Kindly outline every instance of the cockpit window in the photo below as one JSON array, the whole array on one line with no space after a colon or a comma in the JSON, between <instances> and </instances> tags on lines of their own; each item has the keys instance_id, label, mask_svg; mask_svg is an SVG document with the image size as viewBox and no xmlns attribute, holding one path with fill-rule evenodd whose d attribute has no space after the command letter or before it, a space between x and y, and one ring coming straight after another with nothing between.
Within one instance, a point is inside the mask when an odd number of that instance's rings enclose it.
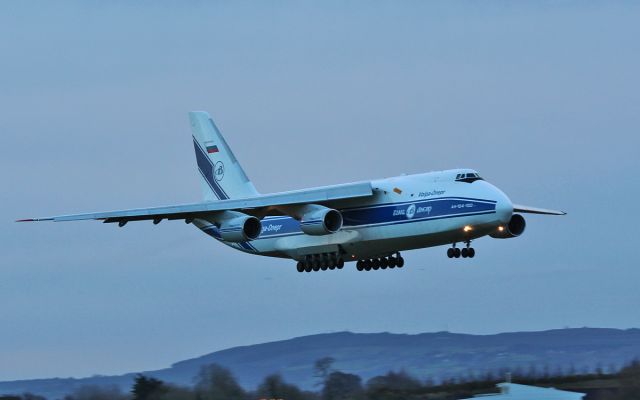
<instances>
[{"instance_id":1,"label":"cockpit window","mask_svg":"<svg viewBox=\"0 0 640 400\"><path fill-rule=\"evenodd\" d=\"M456 181L469 183L473 182L477 180L484 180L476 173L467 173L465 174L457 174L456 177Z\"/></svg>"}]
</instances>

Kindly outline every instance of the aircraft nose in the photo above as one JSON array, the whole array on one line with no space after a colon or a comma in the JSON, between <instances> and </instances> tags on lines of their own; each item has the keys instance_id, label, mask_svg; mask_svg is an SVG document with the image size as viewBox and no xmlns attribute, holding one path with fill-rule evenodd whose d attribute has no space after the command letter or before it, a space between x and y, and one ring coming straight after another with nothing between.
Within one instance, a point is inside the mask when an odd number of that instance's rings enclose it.
<instances>
[{"instance_id":1,"label":"aircraft nose","mask_svg":"<svg viewBox=\"0 0 640 400\"><path fill-rule=\"evenodd\" d=\"M499 219L504 223L508 223L512 217L513 211L513 205L511 201L506 194L496 187L494 186L496 205L496 213Z\"/></svg>"}]
</instances>

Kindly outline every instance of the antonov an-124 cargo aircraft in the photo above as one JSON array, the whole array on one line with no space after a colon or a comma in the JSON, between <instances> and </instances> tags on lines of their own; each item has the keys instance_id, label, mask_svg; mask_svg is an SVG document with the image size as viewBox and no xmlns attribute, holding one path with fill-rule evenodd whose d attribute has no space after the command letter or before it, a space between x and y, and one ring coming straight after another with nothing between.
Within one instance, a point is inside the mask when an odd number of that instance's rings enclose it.
<instances>
[{"instance_id":1,"label":"antonov an-124 cargo aircraft","mask_svg":"<svg viewBox=\"0 0 640 400\"><path fill-rule=\"evenodd\" d=\"M347 261L355 261L358 271L403 267L404 261L400 251L444 245L450 246L446 253L449 258L474 258L475 251L471 244L473 240L488 235L496 239L516 238L525 231L525 220L521 213L564 215L563 212L513 204L501 190L481 178L475 170L459 169L400 176L391 178L262 195L257 192L212 119L206 112L189 112L195 152L204 198L200 203L27 219L22 221L56 221L99 220L124 227L128 222L147 220L157 224L164 220L183 220L228 246L249 254L297 260L298 272L341 269Z\"/></svg>"}]
</instances>

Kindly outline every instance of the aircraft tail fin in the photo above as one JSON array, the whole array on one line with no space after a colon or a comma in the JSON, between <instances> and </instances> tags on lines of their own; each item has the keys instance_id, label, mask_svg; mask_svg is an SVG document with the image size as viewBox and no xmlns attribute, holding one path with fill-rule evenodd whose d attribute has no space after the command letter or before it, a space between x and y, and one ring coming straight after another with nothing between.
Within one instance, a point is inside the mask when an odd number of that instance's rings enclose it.
<instances>
[{"instance_id":1,"label":"aircraft tail fin","mask_svg":"<svg viewBox=\"0 0 640 400\"><path fill-rule=\"evenodd\" d=\"M204 199L209 201L214 200L224 200L228 199L253 197L259 194L247 176L220 132L208 113L200 111L189 112L189 117L192 131L198 169L200 173Z\"/></svg>"}]
</instances>

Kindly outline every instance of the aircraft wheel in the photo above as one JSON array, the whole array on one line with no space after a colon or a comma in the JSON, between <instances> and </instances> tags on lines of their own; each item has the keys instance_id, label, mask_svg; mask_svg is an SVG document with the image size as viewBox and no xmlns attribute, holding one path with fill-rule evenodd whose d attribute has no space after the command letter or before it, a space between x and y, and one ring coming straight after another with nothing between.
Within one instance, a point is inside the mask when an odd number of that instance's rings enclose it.
<instances>
[{"instance_id":1,"label":"aircraft wheel","mask_svg":"<svg viewBox=\"0 0 640 400\"><path fill-rule=\"evenodd\" d=\"M370 260L365 260L364 263L364 267L365 271L370 271L372 268L372 261Z\"/></svg>"},{"instance_id":2,"label":"aircraft wheel","mask_svg":"<svg viewBox=\"0 0 640 400\"><path fill-rule=\"evenodd\" d=\"M391 264L392 263L389 258L383 258L381 267L384 269L388 268Z\"/></svg>"},{"instance_id":3,"label":"aircraft wheel","mask_svg":"<svg viewBox=\"0 0 640 400\"><path fill-rule=\"evenodd\" d=\"M453 258L455 253L454 248L450 248L447 250L447 254L448 258Z\"/></svg>"},{"instance_id":4,"label":"aircraft wheel","mask_svg":"<svg viewBox=\"0 0 640 400\"><path fill-rule=\"evenodd\" d=\"M331 256L329 254L325 254L322 258L321 260L322 260L321 268L324 272L325 271L333 264L333 260Z\"/></svg>"},{"instance_id":5,"label":"aircraft wheel","mask_svg":"<svg viewBox=\"0 0 640 400\"><path fill-rule=\"evenodd\" d=\"M337 261L337 267L338 269L342 269L343 268L345 263L343 258L341 257L339 257Z\"/></svg>"},{"instance_id":6,"label":"aircraft wheel","mask_svg":"<svg viewBox=\"0 0 640 400\"><path fill-rule=\"evenodd\" d=\"M468 254L468 250L467 248L463 248L462 250L461 248L461 254L462 258L467 258Z\"/></svg>"},{"instance_id":7,"label":"aircraft wheel","mask_svg":"<svg viewBox=\"0 0 640 400\"><path fill-rule=\"evenodd\" d=\"M469 248L468 252L468 256L469 258L473 258L475 255L475 249L473 248Z\"/></svg>"},{"instance_id":8,"label":"aircraft wheel","mask_svg":"<svg viewBox=\"0 0 640 400\"><path fill-rule=\"evenodd\" d=\"M334 263L329 266L329 270L335 270L337 267L338 266Z\"/></svg>"},{"instance_id":9,"label":"aircraft wheel","mask_svg":"<svg viewBox=\"0 0 640 400\"><path fill-rule=\"evenodd\" d=\"M404 265L404 261L403 257L399 257L397 262L397 266L398 268L402 268Z\"/></svg>"},{"instance_id":10,"label":"aircraft wheel","mask_svg":"<svg viewBox=\"0 0 640 400\"><path fill-rule=\"evenodd\" d=\"M454 251L454 257L456 258L460 258L461 254L461 250L459 248L455 248Z\"/></svg>"},{"instance_id":11,"label":"aircraft wheel","mask_svg":"<svg viewBox=\"0 0 640 400\"><path fill-rule=\"evenodd\" d=\"M374 270L378 270L380 267L380 260L376 258L372 260L372 269Z\"/></svg>"},{"instance_id":12,"label":"aircraft wheel","mask_svg":"<svg viewBox=\"0 0 640 400\"><path fill-rule=\"evenodd\" d=\"M320 260L316 260L312 261L312 267L313 271L319 271L321 267L320 262Z\"/></svg>"},{"instance_id":13,"label":"aircraft wheel","mask_svg":"<svg viewBox=\"0 0 640 400\"><path fill-rule=\"evenodd\" d=\"M299 272L303 272L305 269L304 263L302 261L298 261L297 266L297 271Z\"/></svg>"},{"instance_id":14,"label":"aircraft wheel","mask_svg":"<svg viewBox=\"0 0 640 400\"><path fill-rule=\"evenodd\" d=\"M312 266L310 262L306 262L305 265L305 269L304 267L305 272L309 273L310 272L312 271Z\"/></svg>"},{"instance_id":15,"label":"aircraft wheel","mask_svg":"<svg viewBox=\"0 0 640 400\"><path fill-rule=\"evenodd\" d=\"M363 262L362 260L358 260L356 266L356 267L358 271L362 271L364 268Z\"/></svg>"}]
</instances>

